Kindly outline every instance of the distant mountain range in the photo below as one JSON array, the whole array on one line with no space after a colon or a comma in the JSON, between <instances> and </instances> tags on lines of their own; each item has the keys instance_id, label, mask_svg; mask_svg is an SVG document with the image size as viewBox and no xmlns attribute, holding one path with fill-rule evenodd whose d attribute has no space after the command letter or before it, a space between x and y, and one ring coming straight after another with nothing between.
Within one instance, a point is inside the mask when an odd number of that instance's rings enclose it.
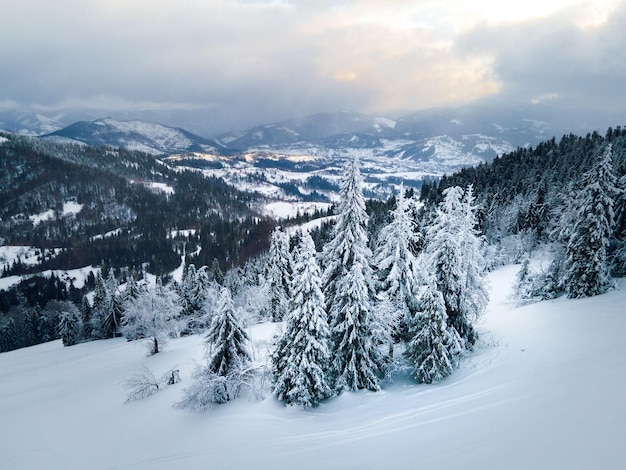
<instances>
[{"instance_id":1,"label":"distant mountain range","mask_svg":"<svg viewBox=\"0 0 626 470\"><path fill-rule=\"evenodd\" d=\"M583 134L595 129L603 130L609 125L616 125L606 116L593 116L580 112L569 112L544 106L509 107L468 105L460 108L440 108L410 113L399 117L377 116L346 112L322 113L259 126L243 131L231 131L210 139L198 136L181 128L137 120L118 120L111 118L81 121L65 126L61 122L62 116L51 117L32 113L0 113L0 127L13 132L59 139L69 139L93 145L109 145L156 154L169 155L194 152L225 156L236 154L265 152L286 155L307 155L334 159L356 151L377 159L391 158L395 160L423 164L429 172L440 173L490 160L497 156L523 146L533 146L554 136L558 138L568 133Z\"/></svg>"}]
</instances>

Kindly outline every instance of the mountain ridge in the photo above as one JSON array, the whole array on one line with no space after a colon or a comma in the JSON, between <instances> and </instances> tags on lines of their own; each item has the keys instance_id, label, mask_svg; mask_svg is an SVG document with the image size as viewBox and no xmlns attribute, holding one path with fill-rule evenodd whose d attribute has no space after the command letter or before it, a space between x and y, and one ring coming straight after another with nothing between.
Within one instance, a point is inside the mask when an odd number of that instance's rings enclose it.
<instances>
[{"instance_id":1,"label":"mountain ridge","mask_svg":"<svg viewBox=\"0 0 626 470\"><path fill-rule=\"evenodd\" d=\"M220 153L224 150L223 146L216 142L196 135L184 129L165 125L137 120L119 121L109 117L89 121L79 121L61 129L47 134L41 137L48 138L59 137L79 141L93 146L106 145L126 148L130 150L137 150L156 155L192 151L213 152Z\"/></svg>"}]
</instances>

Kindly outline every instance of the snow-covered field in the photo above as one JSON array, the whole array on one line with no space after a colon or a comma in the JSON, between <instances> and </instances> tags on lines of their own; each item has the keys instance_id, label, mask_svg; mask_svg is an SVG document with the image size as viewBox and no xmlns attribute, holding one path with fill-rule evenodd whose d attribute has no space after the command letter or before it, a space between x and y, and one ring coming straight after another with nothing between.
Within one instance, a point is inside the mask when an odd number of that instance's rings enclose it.
<instances>
[{"instance_id":1,"label":"snow-covered field","mask_svg":"<svg viewBox=\"0 0 626 470\"><path fill-rule=\"evenodd\" d=\"M317 202L299 202L275 201L263 205L262 210L263 215L269 216L279 220L304 214L314 214L316 210L327 210L331 207L331 203Z\"/></svg>"},{"instance_id":2,"label":"snow-covered field","mask_svg":"<svg viewBox=\"0 0 626 470\"><path fill-rule=\"evenodd\" d=\"M84 204L79 204L73 201L67 201L69 202L64 202L62 212L61 210L61 215L64 216L77 215L82 209ZM41 213L29 216L29 218L32 222L34 226L36 226L43 222L53 219L55 215L55 211L51 209Z\"/></svg>"},{"instance_id":3,"label":"snow-covered field","mask_svg":"<svg viewBox=\"0 0 626 470\"><path fill-rule=\"evenodd\" d=\"M481 327L483 342L454 375L435 385L419 385L404 377L384 385L382 392L345 393L312 410L285 407L270 397L261 402L235 401L199 415L172 408L190 381L195 361L203 361L202 337L187 337L169 342L164 352L147 359L143 345L118 338L63 348L60 341L0 354L0 433L1 467L9 469L137 469L295 469L437 468L442 469L626 469L626 454L622 448L626 430L626 334L626 291L622 290L583 300L558 299L516 308L507 301L516 266L507 266L490 275L492 298ZM125 404L126 390L121 383L144 364L158 375L177 366L183 381L141 401ZM269 340L272 325L258 325L249 330L256 343Z\"/></svg>"}]
</instances>

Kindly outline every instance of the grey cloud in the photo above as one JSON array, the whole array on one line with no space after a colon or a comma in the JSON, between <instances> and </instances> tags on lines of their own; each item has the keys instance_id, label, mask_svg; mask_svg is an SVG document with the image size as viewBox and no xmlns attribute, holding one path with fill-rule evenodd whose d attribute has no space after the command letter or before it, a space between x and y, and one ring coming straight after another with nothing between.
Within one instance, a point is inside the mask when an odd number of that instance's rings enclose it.
<instances>
[{"instance_id":1,"label":"grey cloud","mask_svg":"<svg viewBox=\"0 0 626 470\"><path fill-rule=\"evenodd\" d=\"M598 89L615 89L624 76L623 30L624 8L599 31L581 32L559 17L498 27L483 27L463 36L452 50L451 29L428 24L439 2L365 2L246 0L177 1L119 0L23 0L5 3L0 20L0 107L9 103L55 111L79 107L128 114L152 111L172 124L189 125L204 134L323 111L347 110L367 112L398 108L413 109L464 102L496 91L494 78L501 82L506 96L534 97L551 93L572 96L588 93L591 97L603 95ZM482 54L495 57L493 68L480 64ZM377 21L375 8L382 8L384 21ZM394 22L396 13L403 22L400 28Z\"/></svg>"},{"instance_id":2,"label":"grey cloud","mask_svg":"<svg viewBox=\"0 0 626 470\"><path fill-rule=\"evenodd\" d=\"M493 74L502 84L502 99L530 102L534 98L545 96L552 98L556 95L562 104L574 107L595 107L620 110L626 109L626 94L623 87L626 82L626 50L623 46L626 42L626 2L621 2L605 23L596 27L583 29L576 26L566 10L549 17L520 23L478 28L458 38L457 51L463 55L489 56L493 61Z\"/></svg>"}]
</instances>

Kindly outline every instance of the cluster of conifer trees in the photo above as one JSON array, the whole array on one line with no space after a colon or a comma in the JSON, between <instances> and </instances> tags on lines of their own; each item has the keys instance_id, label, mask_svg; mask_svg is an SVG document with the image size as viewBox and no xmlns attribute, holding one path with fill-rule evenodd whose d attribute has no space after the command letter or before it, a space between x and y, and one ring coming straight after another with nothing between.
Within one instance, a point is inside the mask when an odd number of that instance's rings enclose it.
<instances>
[{"instance_id":1,"label":"cluster of conifer trees","mask_svg":"<svg viewBox=\"0 0 626 470\"><path fill-rule=\"evenodd\" d=\"M273 232L264 272L267 299L265 318L283 322L282 334L275 340L270 370L273 393L279 400L304 407L317 406L321 401L345 390L380 390L380 380L398 364L393 355L395 343L404 343L405 356L417 381L429 383L440 380L453 372L463 354L477 342L475 321L485 307L487 299L480 239L476 230L476 210L472 189L451 188L434 214L425 234L417 232L415 218L419 212L416 202L400 193L388 224L381 229L376 241L369 239L368 220L357 158L352 158L346 166L341 186L340 198L330 236L319 253L308 231L294 237L295 246L292 251L289 236L279 228ZM247 336L234 310L229 289L224 289L207 336L208 350L207 365L199 369L194 386L189 389L183 406L202 409L209 404L235 398L243 384L250 384L251 367Z\"/></svg>"},{"instance_id":2,"label":"cluster of conifer trees","mask_svg":"<svg viewBox=\"0 0 626 470\"><path fill-rule=\"evenodd\" d=\"M236 398L245 387L254 390L259 377L270 381L273 394L284 403L310 407L345 390L379 390L382 379L404 363L418 382L431 383L449 376L478 339L476 321L487 305L486 269L508 262L522 262L515 294L519 302L555 297L561 292L571 297L595 296L611 288L613 276L626 274L626 134L619 128L602 137L594 133L585 138L565 137L558 144L553 140L532 149L522 149L475 168L442 179L438 186L425 184L420 203L404 190L386 203L366 203L358 160L352 157L344 169L338 205L333 209L332 222L314 233L300 232L291 237L278 227L271 234L268 253L253 257L272 225L260 224L247 232L251 246L249 263L222 274L223 264L214 257L210 267L195 268L194 262L203 261L196 255L189 256L181 282L146 287L130 275L121 289L113 271L95 276L92 302L83 299L80 309L60 294L45 314L30 317L22 299L23 322L10 324L6 316L0 318L0 347L6 350L14 332L28 336L30 344L60 337L67 346L84 340L124 336L131 340L145 340L151 354L157 354L167 337L206 331L207 363L199 368L181 406L199 409ZM266 365L254 363L244 326L263 319L284 324ZM226 220L219 226L207 227L198 240L206 257L221 248L215 237L227 236ZM534 249L550 253L550 266L543 271L532 268L531 257ZM247 244L239 240L239 253Z\"/></svg>"}]
</instances>

